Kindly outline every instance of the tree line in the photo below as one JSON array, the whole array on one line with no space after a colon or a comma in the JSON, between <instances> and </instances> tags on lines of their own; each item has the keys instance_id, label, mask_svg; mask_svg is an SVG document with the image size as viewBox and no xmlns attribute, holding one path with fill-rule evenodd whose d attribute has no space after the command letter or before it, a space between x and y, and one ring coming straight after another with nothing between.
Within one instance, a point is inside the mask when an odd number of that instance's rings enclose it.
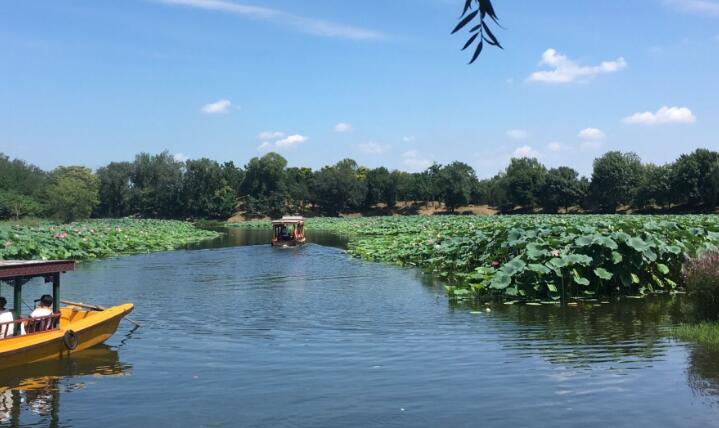
<instances>
[{"instance_id":1,"label":"tree line","mask_svg":"<svg viewBox=\"0 0 719 428\"><path fill-rule=\"evenodd\" d=\"M686 212L714 211L719 205L719 152L699 149L663 166L643 162L635 153L609 152L595 160L591 177L586 178L570 167L548 168L534 158L513 158L504 171L489 179L479 180L474 169L465 163L435 164L420 173L410 173L381 167L372 169L361 166L350 158L317 170L301 167L288 167L286 159L275 152L254 158L241 168L230 162L220 163L206 158L180 161L167 151L155 155L139 153L132 162L112 162L94 171L82 166L62 166L50 171L45 171L29 163L0 154L0 219L20 218L28 216L56 218L64 222L90 217L126 217L226 219L241 210L248 216L278 216L291 213L335 216L341 213L369 211L380 204L388 210L394 209L400 201L413 202L417 205L441 202L450 213L467 204L490 205L503 212L591 212L612 213L624 210L674 210Z\"/></svg>"}]
</instances>

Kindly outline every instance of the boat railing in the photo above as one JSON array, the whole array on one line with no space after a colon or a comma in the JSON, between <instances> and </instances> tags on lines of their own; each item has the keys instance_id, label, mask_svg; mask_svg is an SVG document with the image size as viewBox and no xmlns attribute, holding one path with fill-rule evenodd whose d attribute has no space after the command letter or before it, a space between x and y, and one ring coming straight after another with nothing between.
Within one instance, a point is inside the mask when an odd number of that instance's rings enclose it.
<instances>
[{"instance_id":1,"label":"boat railing","mask_svg":"<svg viewBox=\"0 0 719 428\"><path fill-rule=\"evenodd\" d=\"M8 322L0 323L0 340L15 336L35 334L59 329L61 315L59 312L48 316L33 318L22 318Z\"/></svg>"}]
</instances>

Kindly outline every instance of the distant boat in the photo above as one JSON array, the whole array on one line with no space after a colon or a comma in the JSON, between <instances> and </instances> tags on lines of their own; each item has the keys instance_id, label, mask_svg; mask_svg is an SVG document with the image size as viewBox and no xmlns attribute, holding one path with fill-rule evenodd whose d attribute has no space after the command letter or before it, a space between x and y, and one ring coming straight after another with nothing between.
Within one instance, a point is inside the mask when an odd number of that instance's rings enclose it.
<instances>
[{"instance_id":1,"label":"distant boat","mask_svg":"<svg viewBox=\"0 0 719 428\"><path fill-rule=\"evenodd\" d=\"M273 230L272 237L272 246L281 247L289 247L300 246L306 243L306 239L304 231L304 218L300 216L285 216L278 220L272 220L272 226Z\"/></svg>"},{"instance_id":2,"label":"distant boat","mask_svg":"<svg viewBox=\"0 0 719 428\"><path fill-rule=\"evenodd\" d=\"M81 304L60 308L60 274L74 269L75 261L0 261L0 281L8 283L12 286L14 298L13 321L0 323L0 370L15 366L66 357L72 354L103 343L115 333L121 320L135 308L131 303L100 310L100 307ZM53 290L53 306L51 315L38 318L22 318L20 312L22 304L22 295L23 287L31 278L44 278L46 282L51 282ZM80 310L81 307L95 309L88 311Z\"/></svg>"}]
</instances>

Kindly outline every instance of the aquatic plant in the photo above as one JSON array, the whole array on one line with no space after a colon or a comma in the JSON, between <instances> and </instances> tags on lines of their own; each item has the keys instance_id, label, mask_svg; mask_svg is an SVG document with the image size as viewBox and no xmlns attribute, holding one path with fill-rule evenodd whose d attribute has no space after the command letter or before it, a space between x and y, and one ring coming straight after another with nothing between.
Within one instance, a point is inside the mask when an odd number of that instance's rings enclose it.
<instances>
[{"instance_id":1,"label":"aquatic plant","mask_svg":"<svg viewBox=\"0 0 719 428\"><path fill-rule=\"evenodd\" d=\"M124 254L171 250L190 242L217 237L219 233L200 229L187 222L163 220L117 219L115 220L94 220L60 225L47 223L36 226L8 225L0 225L0 259L90 259Z\"/></svg>"},{"instance_id":2,"label":"aquatic plant","mask_svg":"<svg viewBox=\"0 0 719 428\"><path fill-rule=\"evenodd\" d=\"M458 299L495 295L520 300L559 300L563 298L614 294L641 295L656 292L672 292L683 284L682 266L687 257L716 249L719 244L719 217L695 215L663 216L575 215L523 215L519 216L422 216L337 219L318 218L307 220L308 235L314 229L323 229L347 235L350 239L349 253L365 259L415 266L439 275L447 281L449 294ZM246 227L263 227L263 222L254 222Z\"/></svg>"},{"instance_id":3,"label":"aquatic plant","mask_svg":"<svg viewBox=\"0 0 719 428\"><path fill-rule=\"evenodd\" d=\"M719 251L709 251L695 258L687 260L683 269L683 276L690 299L695 308L696 313L702 318L709 319L715 319L719 318Z\"/></svg>"},{"instance_id":4,"label":"aquatic plant","mask_svg":"<svg viewBox=\"0 0 719 428\"><path fill-rule=\"evenodd\" d=\"M707 347L719 349L719 323L711 322L705 322L697 324L683 324L677 327L673 331L673 335L675 338L690 342L697 343Z\"/></svg>"}]
</instances>

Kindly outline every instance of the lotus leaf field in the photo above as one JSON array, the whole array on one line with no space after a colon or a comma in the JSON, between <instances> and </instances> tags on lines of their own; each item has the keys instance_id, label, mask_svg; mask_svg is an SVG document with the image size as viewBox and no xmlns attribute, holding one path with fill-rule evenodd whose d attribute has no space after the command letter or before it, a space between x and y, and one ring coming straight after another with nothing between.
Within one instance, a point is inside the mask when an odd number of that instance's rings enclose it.
<instances>
[{"instance_id":1,"label":"lotus leaf field","mask_svg":"<svg viewBox=\"0 0 719 428\"><path fill-rule=\"evenodd\" d=\"M196 228L190 223L178 221L160 220L120 219L116 220L94 220L63 225L45 224L33 227L21 226L0 225L0 259L91 259L125 254L172 250L190 242L217 237L218 233Z\"/></svg>"},{"instance_id":2,"label":"lotus leaf field","mask_svg":"<svg viewBox=\"0 0 719 428\"><path fill-rule=\"evenodd\" d=\"M557 301L563 298L615 295L641 295L656 292L672 292L682 286L681 269L686 258L717 247L719 243L719 216L705 215L652 216L586 215L521 215L517 216L434 216L386 217L343 219L311 219L307 221L308 234L313 229L323 229L347 235L350 239L349 253L364 259L413 266L435 273L447 279L449 295L459 299L497 295L517 300L534 301ZM261 222L253 222L245 227L260 227Z\"/></svg>"}]
</instances>

